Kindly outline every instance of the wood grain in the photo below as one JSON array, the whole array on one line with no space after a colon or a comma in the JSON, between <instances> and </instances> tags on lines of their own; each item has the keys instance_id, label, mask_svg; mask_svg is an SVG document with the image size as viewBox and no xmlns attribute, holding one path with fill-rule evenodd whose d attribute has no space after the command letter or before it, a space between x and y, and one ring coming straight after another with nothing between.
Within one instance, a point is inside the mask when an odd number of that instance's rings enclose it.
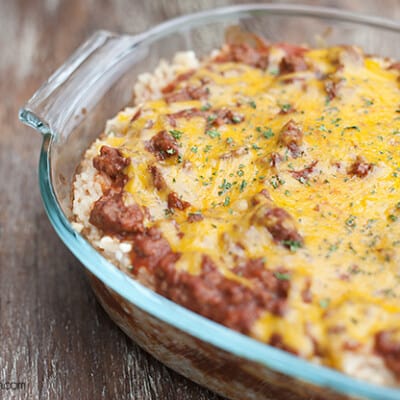
<instances>
[{"instance_id":1,"label":"wood grain","mask_svg":"<svg viewBox=\"0 0 400 400\"><path fill-rule=\"evenodd\" d=\"M105 0L97 1L25 0L16 1L0 0L0 124L1 128L0 137L0 399L176 399L220 399L216 395L190 382L164 367L137 347L113 324L97 303L84 277L82 268L57 237L48 221L41 203L37 181L37 165L41 139L37 134L17 122L18 107L22 105L57 66L61 64L78 45L95 30L100 28L124 32L137 33L163 20L182 14L235 2L213 0L193 1L176 0L154 1ZM369 1L325 0L305 3L345 7L356 10L400 19L400 6L397 0ZM25 382L25 388L20 390L1 390L1 383L12 382Z\"/></svg>"}]
</instances>

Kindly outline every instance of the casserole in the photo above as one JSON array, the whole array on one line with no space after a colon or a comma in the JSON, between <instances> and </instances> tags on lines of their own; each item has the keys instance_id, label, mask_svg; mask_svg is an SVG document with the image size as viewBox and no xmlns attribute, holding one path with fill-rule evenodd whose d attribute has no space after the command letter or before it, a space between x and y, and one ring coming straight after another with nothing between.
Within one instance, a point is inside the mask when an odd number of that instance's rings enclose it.
<instances>
[{"instance_id":1,"label":"casserole","mask_svg":"<svg viewBox=\"0 0 400 400\"><path fill-rule=\"evenodd\" d=\"M335 11L295 6L248 6L229 8L182 18L162 25L136 37L100 33L82 47L49 81L31 100L21 112L21 119L45 134L40 163L41 173L41 188L47 211L56 229L69 247L87 267L96 293L103 305L120 326L142 346L168 365L196 381L232 398L289 398L300 398L306 394L322 398L340 398L332 390L344 395L374 398L398 398L398 391L361 383L326 368L311 365L290 355L263 345L204 319L154 294L129 278L107 262L97 253L72 229L67 219L70 215L69 206L72 176L83 151L99 132L105 120L129 102L129 84L138 73L152 69L161 57L168 58L178 50L188 49L203 54L218 46L226 26L239 23L243 25L251 24L251 30L270 39L298 43L313 43L316 33L325 34L330 31L327 43L343 42L360 45L367 51L398 58L397 50L389 45L394 42L399 29L396 24ZM293 17L298 22L282 33L278 27L284 22L289 22ZM325 385L328 389L317 388Z\"/></svg>"}]
</instances>

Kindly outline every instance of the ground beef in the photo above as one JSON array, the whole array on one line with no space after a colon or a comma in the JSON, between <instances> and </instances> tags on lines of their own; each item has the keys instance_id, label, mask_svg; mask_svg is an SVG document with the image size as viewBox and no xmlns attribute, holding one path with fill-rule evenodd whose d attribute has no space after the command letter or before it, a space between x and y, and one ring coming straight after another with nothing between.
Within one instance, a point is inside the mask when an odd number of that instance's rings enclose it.
<instances>
[{"instance_id":1,"label":"ground beef","mask_svg":"<svg viewBox=\"0 0 400 400\"><path fill-rule=\"evenodd\" d=\"M134 273L137 273L140 267L145 267L152 275L157 267L161 269L167 268L175 263L181 255L172 251L168 241L164 238L159 230L155 227L148 228L142 233L133 236L133 247L130 255L132 264L134 268Z\"/></svg>"},{"instance_id":2,"label":"ground beef","mask_svg":"<svg viewBox=\"0 0 400 400\"><path fill-rule=\"evenodd\" d=\"M272 236L275 242L277 242L288 248L292 248L294 246L301 246L304 241L302 237L297 230L294 219L287 211L282 208L276 207L271 207L268 205L262 205L253 216L252 223L254 223L266 227Z\"/></svg>"},{"instance_id":3,"label":"ground beef","mask_svg":"<svg viewBox=\"0 0 400 400\"><path fill-rule=\"evenodd\" d=\"M318 161L313 161L309 166L301 170L294 171L290 171L290 174L296 179L303 183L308 179L309 175L313 173L315 168L318 163Z\"/></svg>"},{"instance_id":4,"label":"ground beef","mask_svg":"<svg viewBox=\"0 0 400 400\"><path fill-rule=\"evenodd\" d=\"M131 123L133 122L140 117L141 113L141 108L138 108L137 110L132 117L130 121Z\"/></svg>"},{"instance_id":5,"label":"ground beef","mask_svg":"<svg viewBox=\"0 0 400 400\"><path fill-rule=\"evenodd\" d=\"M357 176L361 178L365 177L372 171L374 164L366 162L366 160L361 156L357 156L356 160L353 162L348 171L349 174L353 176Z\"/></svg>"},{"instance_id":6,"label":"ground beef","mask_svg":"<svg viewBox=\"0 0 400 400\"><path fill-rule=\"evenodd\" d=\"M279 112L280 115L285 115L296 112L296 108L291 104L283 104L285 105L281 105L281 108Z\"/></svg>"},{"instance_id":7,"label":"ground beef","mask_svg":"<svg viewBox=\"0 0 400 400\"><path fill-rule=\"evenodd\" d=\"M174 137L164 130L159 132L151 138L151 140L147 143L146 148L149 151L155 154L156 157L160 160L164 160L164 159L178 155L179 151L178 144Z\"/></svg>"},{"instance_id":8,"label":"ground beef","mask_svg":"<svg viewBox=\"0 0 400 400\"><path fill-rule=\"evenodd\" d=\"M241 146L234 150L221 154L219 158L222 159L226 159L237 158L242 156L248 154L249 150L248 147L244 146Z\"/></svg>"},{"instance_id":9,"label":"ground beef","mask_svg":"<svg viewBox=\"0 0 400 400\"><path fill-rule=\"evenodd\" d=\"M164 96L165 100L169 103L183 101L196 100L207 99L209 94L208 88L203 86L187 86L177 91L169 93Z\"/></svg>"},{"instance_id":10,"label":"ground beef","mask_svg":"<svg viewBox=\"0 0 400 400\"><path fill-rule=\"evenodd\" d=\"M299 125L295 121L291 119L282 127L279 138L279 143L284 146L287 147L293 157L297 158L300 154L300 147L303 141L303 133Z\"/></svg>"},{"instance_id":11,"label":"ground beef","mask_svg":"<svg viewBox=\"0 0 400 400\"><path fill-rule=\"evenodd\" d=\"M285 51L286 55L289 56L295 56L302 57L308 50L306 47L295 45L288 43L284 42L280 42L282 43L277 44L278 47Z\"/></svg>"},{"instance_id":12,"label":"ground beef","mask_svg":"<svg viewBox=\"0 0 400 400\"><path fill-rule=\"evenodd\" d=\"M189 119L193 117L202 117L207 118L207 127L214 126L218 127L224 124L236 124L244 121L244 116L240 114L235 113L231 110L225 108L217 110L203 111L196 108L190 108L179 111L175 113L167 114L168 120L171 126L176 127L176 119L182 118Z\"/></svg>"},{"instance_id":13,"label":"ground beef","mask_svg":"<svg viewBox=\"0 0 400 400\"><path fill-rule=\"evenodd\" d=\"M282 157L279 153L275 152L272 152L270 156L270 165L271 167L275 167L282 161Z\"/></svg>"},{"instance_id":14,"label":"ground beef","mask_svg":"<svg viewBox=\"0 0 400 400\"><path fill-rule=\"evenodd\" d=\"M308 278L305 280L305 284L301 292L301 296L304 302L307 303L311 303L312 301L312 295L311 288L312 282L310 278Z\"/></svg>"},{"instance_id":15,"label":"ground beef","mask_svg":"<svg viewBox=\"0 0 400 400\"><path fill-rule=\"evenodd\" d=\"M286 279L290 277L286 270L280 268L275 271L268 270L265 266L262 258L248 260L247 262L234 268L233 271L240 276L241 276L250 280L255 294L262 297L265 308L272 313L276 315L283 315L285 310L286 302L289 293L290 285L290 279ZM284 276L285 279L279 279L279 276Z\"/></svg>"},{"instance_id":16,"label":"ground beef","mask_svg":"<svg viewBox=\"0 0 400 400\"><path fill-rule=\"evenodd\" d=\"M270 338L268 344L270 344L272 346L291 353L297 355L298 353L296 350L289 346L284 343L282 335L277 333L273 333Z\"/></svg>"},{"instance_id":17,"label":"ground beef","mask_svg":"<svg viewBox=\"0 0 400 400\"><path fill-rule=\"evenodd\" d=\"M149 168L151 174L153 182L154 185L157 190L161 190L165 188L167 186L166 185L165 181L159 169L154 165L149 166Z\"/></svg>"},{"instance_id":18,"label":"ground beef","mask_svg":"<svg viewBox=\"0 0 400 400\"><path fill-rule=\"evenodd\" d=\"M252 197L251 202L252 205L255 206L263 202L265 202L265 199L269 200L269 203L271 203L271 198L269 193L267 189L262 189L261 191Z\"/></svg>"},{"instance_id":19,"label":"ground beef","mask_svg":"<svg viewBox=\"0 0 400 400\"><path fill-rule=\"evenodd\" d=\"M400 62L394 62L396 63L392 63L389 67L388 69L392 69L400 71Z\"/></svg>"},{"instance_id":20,"label":"ground beef","mask_svg":"<svg viewBox=\"0 0 400 400\"><path fill-rule=\"evenodd\" d=\"M98 171L103 173L114 181L119 180L125 176L123 171L130 163L130 159L123 156L120 150L107 146L103 145L100 150L100 154L93 159L93 165Z\"/></svg>"},{"instance_id":21,"label":"ground beef","mask_svg":"<svg viewBox=\"0 0 400 400\"><path fill-rule=\"evenodd\" d=\"M399 333L395 331L381 331L376 334L375 339L375 351L382 357L384 361L386 366L394 373L397 379L400 379L400 341L397 336L396 340L394 336Z\"/></svg>"},{"instance_id":22,"label":"ground beef","mask_svg":"<svg viewBox=\"0 0 400 400\"><path fill-rule=\"evenodd\" d=\"M211 114L214 117L209 125L218 127L225 124L235 124L243 122L245 118L244 117L243 115L235 113L231 110L224 108L223 108Z\"/></svg>"},{"instance_id":23,"label":"ground beef","mask_svg":"<svg viewBox=\"0 0 400 400\"><path fill-rule=\"evenodd\" d=\"M188 108L190 109L185 109L174 113L168 114L166 116L171 126L176 127L176 119L184 118L187 119L191 119L191 118L196 116L205 117L207 116L206 112L202 111L197 108Z\"/></svg>"},{"instance_id":24,"label":"ground beef","mask_svg":"<svg viewBox=\"0 0 400 400\"><path fill-rule=\"evenodd\" d=\"M170 192L168 195L168 208L170 209L174 209L183 210L191 206L192 205L188 202L183 200L174 192Z\"/></svg>"},{"instance_id":25,"label":"ground beef","mask_svg":"<svg viewBox=\"0 0 400 400\"><path fill-rule=\"evenodd\" d=\"M118 234L123 236L132 233L139 233L144 231L143 220L144 216L142 211L137 204L126 206L123 201L123 196L121 192L110 192L101 197L95 202L90 214L89 222L107 234Z\"/></svg>"},{"instance_id":26,"label":"ground beef","mask_svg":"<svg viewBox=\"0 0 400 400\"><path fill-rule=\"evenodd\" d=\"M287 55L283 57L279 65L279 70L280 74L287 74L302 71L304 71L308 69L308 67L303 57L304 56L292 54L294 55Z\"/></svg>"},{"instance_id":27,"label":"ground beef","mask_svg":"<svg viewBox=\"0 0 400 400\"><path fill-rule=\"evenodd\" d=\"M171 82L162 89L162 93L165 94L169 93L175 90L175 89L180 82L188 80L195 72L195 70L190 70L186 72L179 75Z\"/></svg>"},{"instance_id":28,"label":"ground beef","mask_svg":"<svg viewBox=\"0 0 400 400\"><path fill-rule=\"evenodd\" d=\"M193 87L194 86L190 86L186 88L185 88L189 98L186 100L203 100L208 98L209 94L209 90L207 87L203 86Z\"/></svg>"},{"instance_id":29,"label":"ground beef","mask_svg":"<svg viewBox=\"0 0 400 400\"><path fill-rule=\"evenodd\" d=\"M290 282L278 280L271 271L267 271L261 261L251 261L240 269L244 275L248 276L252 284L251 288L233 280L224 277L209 256L204 255L202 260L201 271L199 275L194 275L181 271L176 271L171 262L157 269L155 275L157 292L195 312L243 333L248 333L257 317L266 309L279 315L283 310L290 286Z\"/></svg>"},{"instance_id":30,"label":"ground beef","mask_svg":"<svg viewBox=\"0 0 400 400\"><path fill-rule=\"evenodd\" d=\"M189 223L198 222L204 219L204 216L199 212L195 213L190 213L188 214L188 218L187 220Z\"/></svg>"},{"instance_id":31,"label":"ground beef","mask_svg":"<svg viewBox=\"0 0 400 400\"><path fill-rule=\"evenodd\" d=\"M216 62L234 62L243 63L257 68L266 69L269 63L268 56L269 52L267 48L261 48L257 49L245 43L241 43L237 44L231 44L227 47L225 51L221 52L215 59Z\"/></svg>"},{"instance_id":32,"label":"ground beef","mask_svg":"<svg viewBox=\"0 0 400 400\"><path fill-rule=\"evenodd\" d=\"M326 79L324 83L324 87L328 98L330 101L337 97L339 93L340 88L343 86L343 81L339 79L331 78L330 79Z\"/></svg>"}]
</instances>

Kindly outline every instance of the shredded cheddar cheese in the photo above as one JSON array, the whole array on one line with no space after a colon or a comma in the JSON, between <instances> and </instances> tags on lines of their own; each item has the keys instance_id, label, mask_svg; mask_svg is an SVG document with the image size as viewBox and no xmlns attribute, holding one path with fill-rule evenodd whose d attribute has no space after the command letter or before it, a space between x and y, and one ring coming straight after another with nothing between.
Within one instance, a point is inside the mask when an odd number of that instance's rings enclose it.
<instances>
[{"instance_id":1,"label":"shredded cheddar cheese","mask_svg":"<svg viewBox=\"0 0 400 400\"><path fill-rule=\"evenodd\" d=\"M258 314L248 333L261 341L272 343L279 337L279 347L291 349L301 356L344 370L347 351L374 353L374 339L379 332L400 330L400 103L399 70L391 67L390 60L364 55L359 48L345 46L317 49L303 49L300 54L304 67L291 66L283 72L282 59L287 53L278 45L269 48L270 62L265 69L233 60L206 60L185 79L176 81L171 94L184 93L189 88L202 88L202 94L180 99L166 96L139 104L134 110L122 111L113 120L118 129L110 129L96 144L98 150L103 145L117 148L131 163L123 170L127 177L123 190L125 204L136 204L146 210L145 227L157 226L174 254L180 254L173 266L177 271L200 277L203 256L207 255L226 279L253 290L254 282L234 269L238 264L260 259L277 280L290 286L282 314L266 310ZM154 138L162 131L173 145L165 147ZM174 192L184 204L174 206L170 196ZM155 183L154 170L161 182L158 188ZM221 120L221 110L230 110ZM291 233L282 237L282 231Z\"/></svg>"}]
</instances>

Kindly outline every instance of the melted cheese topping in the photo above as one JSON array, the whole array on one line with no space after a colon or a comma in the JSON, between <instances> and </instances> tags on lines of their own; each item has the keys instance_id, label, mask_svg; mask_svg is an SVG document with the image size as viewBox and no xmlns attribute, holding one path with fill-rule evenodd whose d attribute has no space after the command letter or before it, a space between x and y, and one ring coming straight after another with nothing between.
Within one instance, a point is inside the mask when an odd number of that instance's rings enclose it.
<instances>
[{"instance_id":1,"label":"melted cheese topping","mask_svg":"<svg viewBox=\"0 0 400 400\"><path fill-rule=\"evenodd\" d=\"M245 279L232 272L235 260L263 257L268 268L275 269L282 267L290 272L291 288L285 317L279 317L267 312L258 319L250 334L266 342L273 332L279 333L286 344L308 358L315 357L314 339L324 351L324 363L343 369L343 347L353 343L370 350L377 331L400 327L400 129L399 72L388 68L388 60L361 55L361 62L346 56L347 47L307 50L304 57L309 66L307 70L279 76L271 65L266 71L239 63L204 63L187 81L179 83L178 88L205 82L209 92L207 100L169 102L159 99L142 104L140 117L131 123L132 110L121 112L114 121L119 125L101 142L120 149L132 161L127 170L129 181L126 185L127 199L147 207L152 217L151 224L157 223L173 250L183 254L175 267L195 274L199 272L202 253L209 255L228 278L247 283ZM304 245L290 248L277 244L266 228L252 223L252 198L263 189L267 189L275 205L284 209L293 216L298 230L304 238ZM207 128L205 117L176 118L176 127L166 115L189 108L210 109L227 108L245 119L240 122ZM161 161L146 149L146 143L161 130L169 131L178 139L180 156ZM282 128L291 118L300 126L304 135L301 156L294 158L278 139ZM184 211L168 210L167 196L172 190L192 205ZM359 155L374 166L365 177L349 174L349 170ZM341 85L337 96L329 101L323 81L330 73ZM166 189L160 191L155 188L147 166L156 164L166 183ZM301 170L318 161L307 178L296 179L291 172ZM306 281L311 280L312 301L308 303L301 298ZM192 213L201 213L204 220L189 223L187 216ZM273 168L270 163L272 153L278 153L282 160Z\"/></svg>"}]
</instances>

